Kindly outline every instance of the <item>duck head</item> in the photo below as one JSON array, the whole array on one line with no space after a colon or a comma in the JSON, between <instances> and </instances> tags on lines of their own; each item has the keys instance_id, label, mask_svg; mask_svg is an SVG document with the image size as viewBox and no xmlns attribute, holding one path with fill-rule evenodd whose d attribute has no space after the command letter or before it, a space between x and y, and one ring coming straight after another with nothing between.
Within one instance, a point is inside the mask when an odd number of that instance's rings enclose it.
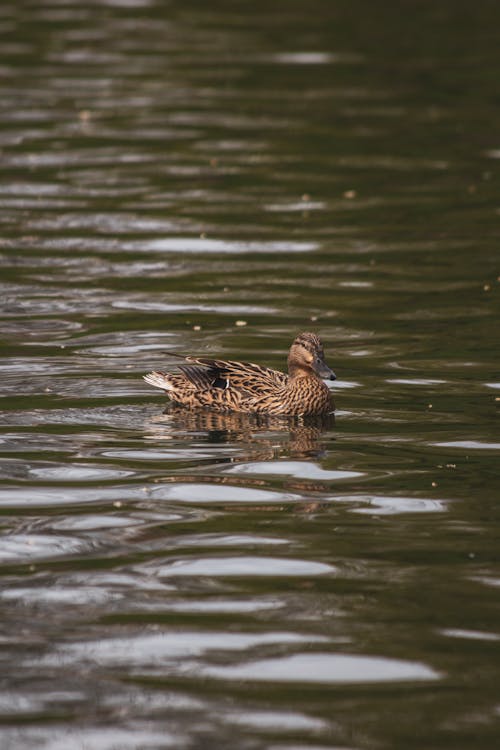
<instances>
[{"instance_id":1,"label":"duck head","mask_svg":"<svg viewBox=\"0 0 500 750\"><path fill-rule=\"evenodd\" d=\"M288 357L288 369L290 377L310 377L312 370L319 378L326 379L335 380L336 376L326 363L324 357L323 345L320 339L316 334L308 332L303 332L296 337L290 349Z\"/></svg>"}]
</instances>

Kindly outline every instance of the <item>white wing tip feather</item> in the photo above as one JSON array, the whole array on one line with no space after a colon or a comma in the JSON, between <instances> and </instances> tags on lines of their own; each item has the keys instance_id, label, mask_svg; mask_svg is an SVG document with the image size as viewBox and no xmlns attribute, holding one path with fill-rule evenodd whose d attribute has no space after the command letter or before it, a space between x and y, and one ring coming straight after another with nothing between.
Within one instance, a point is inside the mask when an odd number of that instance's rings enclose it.
<instances>
[{"instance_id":1,"label":"white wing tip feather","mask_svg":"<svg viewBox=\"0 0 500 750\"><path fill-rule=\"evenodd\" d=\"M157 372L152 372L143 376L143 378L148 384L166 391L172 390L172 387L165 376L161 373Z\"/></svg>"}]
</instances>

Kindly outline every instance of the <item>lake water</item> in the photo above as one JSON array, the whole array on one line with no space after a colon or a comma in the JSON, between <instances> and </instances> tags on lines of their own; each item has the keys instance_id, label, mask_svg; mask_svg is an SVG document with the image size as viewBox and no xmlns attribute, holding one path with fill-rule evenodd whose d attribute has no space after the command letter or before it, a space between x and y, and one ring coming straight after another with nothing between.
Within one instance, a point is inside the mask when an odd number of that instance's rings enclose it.
<instances>
[{"instance_id":1,"label":"lake water","mask_svg":"<svg viewBox=\"0 0 500 750\"><path fill-rule=\"evenodd\" d=\"M500 738L499 480L500 116L498 105L500 5L490 2L351 3L344 0L264 3L142 0L4 0L0 8L1 288L0 575L1 638L0 747L4 750L135 750L207 748L249 750L496 749ZM168 366L168 351L251 360L283 369L292 338L302 330L318 331L338 380L332 386L337 408L335 420L295 423L165 409L167 399L142 381L143 372Z\"/></svg>"}]
</instances>

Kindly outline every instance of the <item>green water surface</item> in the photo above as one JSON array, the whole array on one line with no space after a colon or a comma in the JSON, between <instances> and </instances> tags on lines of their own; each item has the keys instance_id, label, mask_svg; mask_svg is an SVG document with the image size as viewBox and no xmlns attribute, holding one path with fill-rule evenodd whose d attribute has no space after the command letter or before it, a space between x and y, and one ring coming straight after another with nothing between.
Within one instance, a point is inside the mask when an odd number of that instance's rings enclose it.
<instances>
[{"instance_id":1,"label":"green water surface","mask_svg":"<svg viewBox=\"0 0 500 750\"><path fill-rule=\"evenodd\" d=\"M500 110L500 6L493 2L408 2L160 0L4 0L0 9L0 317L0 613L0 748L7 750L131 750L214 748L222 750L467 750L497 748L500 738L499 480ZM336 420L293 422L167 410L165 397L141 381L144 372L169 366L168 352L243 359L284 369L289 343L303 329L321 334L328 362L339 378L333 385Z\"/></svg>"}]
</instances>

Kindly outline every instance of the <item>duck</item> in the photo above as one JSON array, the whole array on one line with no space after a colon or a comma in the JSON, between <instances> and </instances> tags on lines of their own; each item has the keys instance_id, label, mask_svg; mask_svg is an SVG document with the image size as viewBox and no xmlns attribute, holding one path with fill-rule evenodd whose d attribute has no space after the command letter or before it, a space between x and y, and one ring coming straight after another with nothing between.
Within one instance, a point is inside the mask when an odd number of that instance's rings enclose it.
<instances>
[{"instance_id":1,"label":"duck","mask_svg":"<svg viewBox=\"0 0 500 750\"><path fill-rule=\"evenodd\" d=\"M292 416L324 415L332 413L335 408L329 389L324 380L335 380L336 376L326 363L321 339L315 333L303 332L295 337L288 354L288 373L283 372L253 363L173 354L183 360L183 364L178 365L178 373L154 371L142 376L148 384L165 391L170 400L189 409L203 408L218 412L240 412L258 414Z\"/></svg>"}]
</instances>

